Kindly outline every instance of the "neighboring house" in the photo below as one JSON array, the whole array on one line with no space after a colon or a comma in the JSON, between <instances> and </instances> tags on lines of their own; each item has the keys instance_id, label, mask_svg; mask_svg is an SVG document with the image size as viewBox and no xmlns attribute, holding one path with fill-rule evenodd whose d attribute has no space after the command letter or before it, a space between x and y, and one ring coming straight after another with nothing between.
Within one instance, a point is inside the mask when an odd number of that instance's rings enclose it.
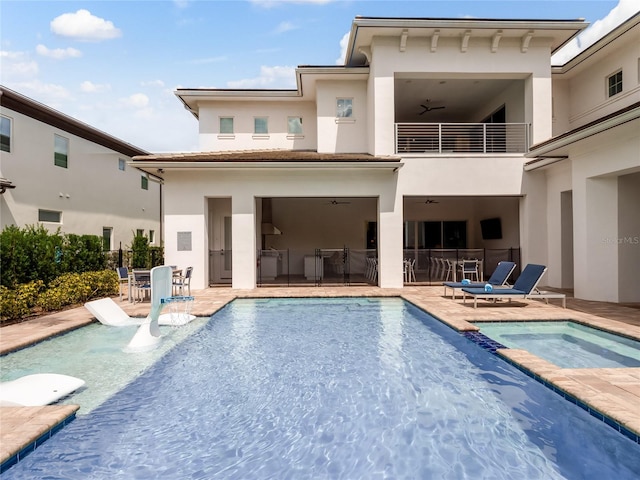
<instances>
[{"instance_id":1,"label":"neighboring house","mask_svg":"<svg viewBox=\"0 0 640 480\"><path fill-rule=\"evenodd\" d=\"M544 285L573 288L577 297L618 302L640 302L640 291L633 287L635 270L640 266L638 212L640 186L638 14L564 66L551 68L551 56L588 25L582 20L533 20L374 18L358 17L354 19L344 66L302 66L297 69L297 90L178 89L176 95L199 121L200 152L136 156L130 164L165 178L165 252L167 263L194 267L194 288L230 281L234 288L245 289L283 275L285 283L295 276L318 283L337 252L349 259L349 282L358 274L386 289L403 287L404 259L415 259L417 277L433 278L434 256L483 255L487 272L499 257L495 252L518 252L518 264L541 263L550 267Z\"/></svg>"},{"instance_id":2,"label":"neighboring house","mask_svg":"<svg viewBox=\"0 0 640 480\"><path fill-rule=\"evenodd\" d=\"M1 196L1 228L9 225L24 226L41 224L51 231L102 236L105 251L129 247L135 234L141 233L150 238L152 245L161 245L161 186L160 179L127 164L133 156L149 153L107 134L5 87L0 87L1 123L1 155L0 176L12 185Z\"/></svg>"}]
</instances>

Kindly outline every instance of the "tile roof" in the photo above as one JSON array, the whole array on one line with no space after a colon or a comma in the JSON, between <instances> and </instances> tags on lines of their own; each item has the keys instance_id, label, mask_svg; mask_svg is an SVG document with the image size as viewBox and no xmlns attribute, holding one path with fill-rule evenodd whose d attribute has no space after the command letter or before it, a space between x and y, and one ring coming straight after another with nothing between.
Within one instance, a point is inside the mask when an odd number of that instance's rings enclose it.
<instances>
[{"instance_id":1,"label":"tile roof","mask_svg":"<svg viewBox=\"0 0 640 480\"><path fill-rule=\"evenodd\" d=\"M268 149L263 150L226 151L222 152L192 152L144 155L132 157L135 162L183 162L187 163L196 162L225 162L234 163L257 162L400 162L400 157L392 156L376 156L365 153L319 153L315 151L301 150Z\"/></svg>"}]
</instances>

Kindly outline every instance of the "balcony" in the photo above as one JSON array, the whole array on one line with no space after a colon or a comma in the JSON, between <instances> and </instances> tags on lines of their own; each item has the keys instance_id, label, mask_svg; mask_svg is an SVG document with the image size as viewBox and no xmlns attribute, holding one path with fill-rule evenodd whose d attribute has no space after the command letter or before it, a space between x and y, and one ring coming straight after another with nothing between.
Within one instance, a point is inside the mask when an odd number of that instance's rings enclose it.
<instances>
[{"instance_id":1,"label":"balcony","mask_svg":"<svg viewBox=\"0 0 640 480\"><path fill-rule=\"evenodd\" d=\"M527 153L529 145L529 133L528 124L522 123L399 123L395 125L396 154L448 154L452 153L469 154L496 154L505 153L510 154Z\"/></svg>"}]
</instances>

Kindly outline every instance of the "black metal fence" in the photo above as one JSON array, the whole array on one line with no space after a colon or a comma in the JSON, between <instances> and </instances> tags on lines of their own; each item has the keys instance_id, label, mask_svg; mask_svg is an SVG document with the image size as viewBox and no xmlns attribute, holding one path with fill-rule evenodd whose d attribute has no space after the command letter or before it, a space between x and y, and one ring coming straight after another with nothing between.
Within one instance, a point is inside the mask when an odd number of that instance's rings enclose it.
<instances>
[{"instance_id":1,"label":"black metal fence","mask_svg":"<svg viewBox=\"0 0 640 480\"><path fill-rule=\"evenodd\" d=\"M129 268L150 268L164 264L164 257L162 249L154 247L142 252L137 252L133 250L122 249L106 251L104 253L107 259L107 268L112 269L125 266ZM141 264L138 265L134 265L134 259Z\"/></svg>"},{"instance_id":2,"label":"black metal fence","mask_svg":"<svg viewBox=\"0 0 640 480\"><path fill-rule=\"evenodd\" d=\"M500 261L512 261L517 264L509 280L510 284L519 276L521 269L521 251L519 247L501 249L413 249L404 251L405 261L411 261L416 283L438 283L443 281L460 279L459 267L462 260L478 260L480 280L489 278Z\"/></svg>"},{"instance_id":3,"label":"black metal fence","mask_svg":"<svg viewBox=\"0 0 640 480\"><path fill-rule=\"evenodd\" d=\"M333 286L378 285L378 252L374 249L351 249L346 247L339 249L307 249L261 250L257 252L257 286L329 285ZM455 269L463 259L476 259L480 268L479 277L486 279L491 275L500 261L512 261L517 264L510 281L518 277L520 272L520 247L501 249L418 249L404 250L405 269L411 268L411 275L405 270L405 284L435 284L461 277ZM231 251L213 250L209 254L210 285L223 285L231 283L232 274L231 259Z\"/></svg>"}]
</instances>

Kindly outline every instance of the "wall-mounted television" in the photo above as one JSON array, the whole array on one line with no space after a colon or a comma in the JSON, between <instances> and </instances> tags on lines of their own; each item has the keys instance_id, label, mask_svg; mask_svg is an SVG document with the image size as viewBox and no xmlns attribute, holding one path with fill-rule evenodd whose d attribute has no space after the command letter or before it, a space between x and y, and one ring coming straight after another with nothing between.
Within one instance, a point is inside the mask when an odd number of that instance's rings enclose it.
<instances>
[{"instance_id":1,"label":"wall-mounted television","mask_svg":"<svg viewBox=\"0 0 640 480\"><path fill-rule=\"evenodd\" d=\"M481 220L480 223L483 240L496 239L502 239L501 218L488 218L490 219Z\"/></svg>"}]
</instances>

